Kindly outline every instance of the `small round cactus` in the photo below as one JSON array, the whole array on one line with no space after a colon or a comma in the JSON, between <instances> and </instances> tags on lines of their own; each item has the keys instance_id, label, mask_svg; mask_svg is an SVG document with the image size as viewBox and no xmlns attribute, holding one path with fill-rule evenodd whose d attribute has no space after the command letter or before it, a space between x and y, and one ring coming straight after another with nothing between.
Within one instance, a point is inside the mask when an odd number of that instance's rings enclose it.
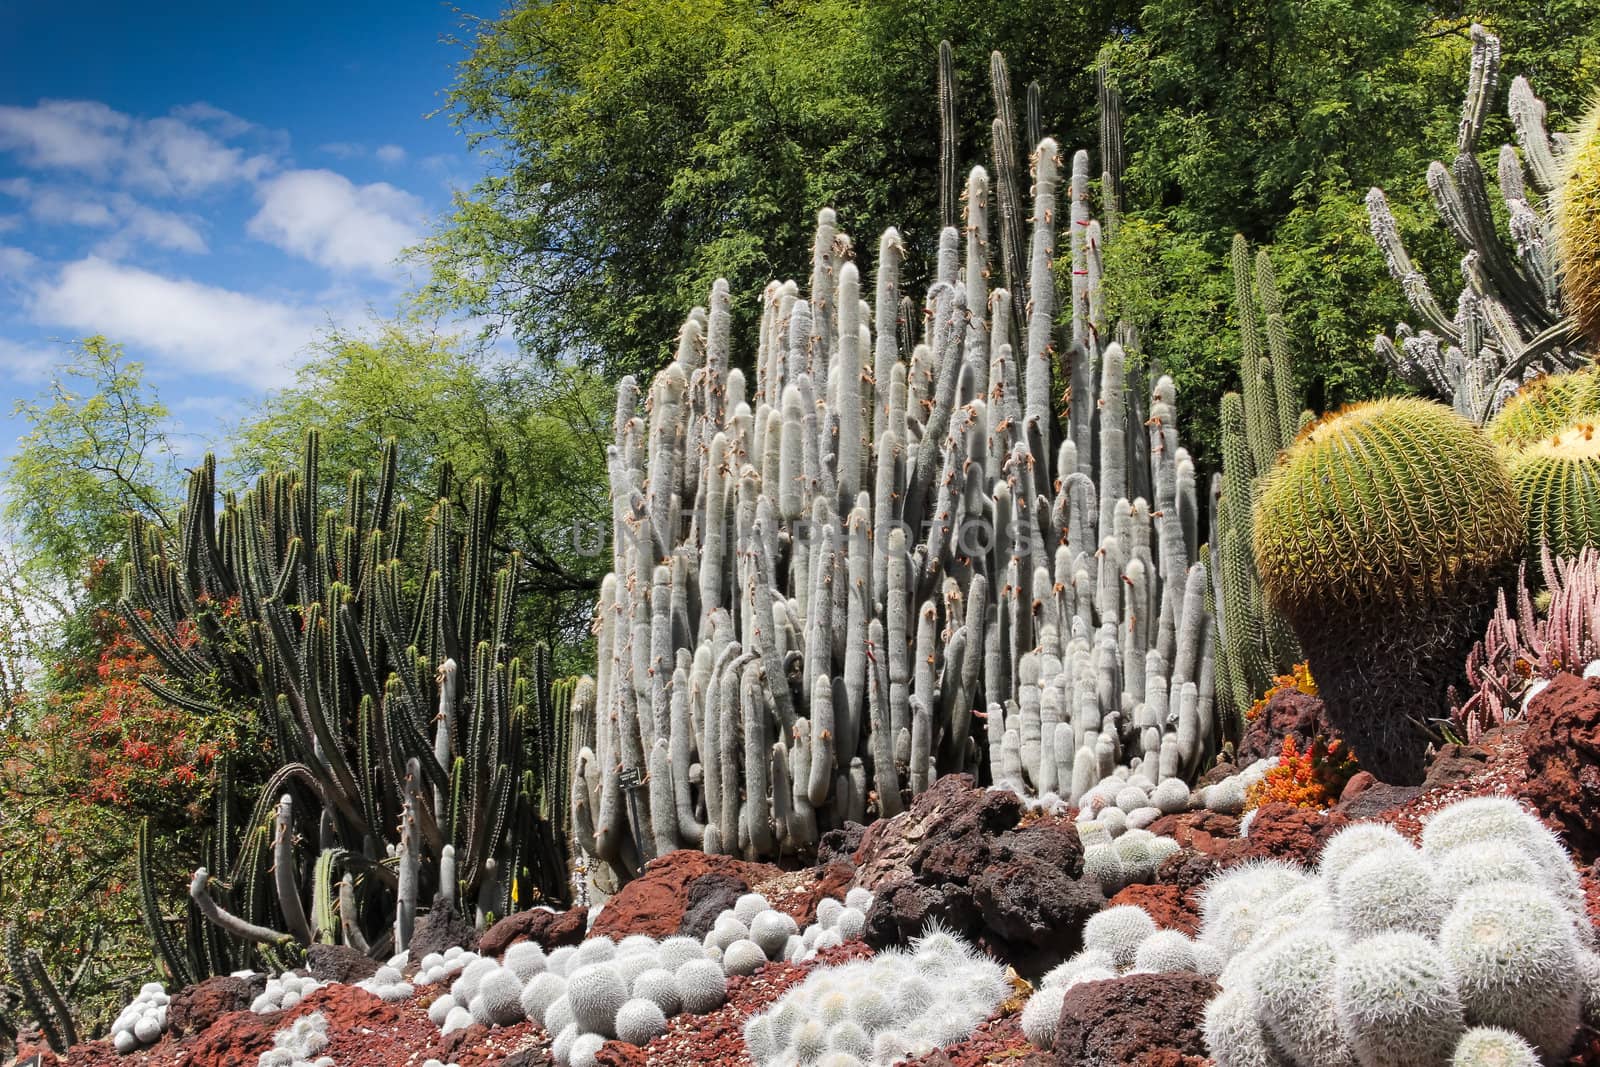
<instances>
[{"instance_id":1,"label":"small round cactus","mask_svg":"<svg viewBox=\"0 0 1600 1067\"><path fill-rule=\"evenodd\" d=\"M616 955L616 944L608 937L599 937L586 940L578 945L572 968L584 967L613 960Z\"/></svg>"},{"instance_id":2,"label":"small round cactus","mask_svg":"<svg viewBox=\"0 0 1600 1067\"><path fill-rule=\"evenodd\" d=\"M771 907L766 898L760 894L748 893L739 897L736 901L733 910L734 917L747 927L763 912L770 911Z\"/></svg>"},{"instance_id":3,"label":"small round cactus","mask_svg":"<svg viewBox=\"0 0 1600 1067\"><path fill-rule=\"evenodd\" d=\"M1345 939L1339 934L1325 930L1291 928L1250 959L1251 987L1256 991L1258 1016L1281 1048L1292 1049L1307 1067L1342 1067L1350 1061L1350 1052L1335 1005L1334 974Z\"/></svg>"},{"instance_id":4,"label":"small round cactus","mask_svg":"<svg viewBox=\"0 0 1600 1067\"><path fill-rule=\"evenodd\" d=\"M566 996L573 1012L574 1021L582 1032L612 1036L617 1011L628 998L628 989L615 969L605 964L578 967L570 976Z\"/></svg>"},{"instance_id":5,"label":"small round cactus","mask_svg":"<svg viewBox=\"0 0 1600 1067\"><path fill-rule=\"evenodd\" d=\"M730 944L726 949L723 956L723 968L728 975L750 975L768 962L768 956L756 942L748 939L741 939Z\"/></svg>"},{"instance_id":6,"label":"small round cactus","mask_svg":"<svg viewBox=\"0 0 1600 1067\"><path fill-rule=\"evenodd\" d=\"M827 1036L827 1044L831 1051L842 1052L858 1057L870 1056L871 1048L871 1040L865 1029L853 1020L847 1019L836 1024L829 1029Z\"/></svg>"},{"instance_id":7,"label":"small round cactus","mask_svg":"<svg viewBox=\"0 0 1600 1067\"><path fill-rule=\"evenodd\" d=\"M692 960L705 958L704 947L701 942L694 938L682 936L674 936L661 942L657 950L657 956L660 966L667 971L674 972L683 964Z\"/></svg>"},{"instance_id":8,"label":"small round cactus","mask_svg":"<svg viewBox=\"0 0 1600 1067\"><path fill-rule=\"evenodd\" d=\"M686 961L675 973L682 1010L695 1014L704 1014L719 1008L726 999L726 979L723 970L713 961L705 959Z\"/></svg>"},{"instance_id":9,"label":"small round cactus","mask_svg":"<svg viewBox=\"0 0 1600 1067\"><path fill-rule=\"evenodd\" d=\"M1506 1027L1524 1036L1547 1058L1563 1057L1571 1045L1580 1021L1583 995L1580 983L1574 980L1580 971L1580 950L1570 916L1551 894L1540 887L1516 883L1489 883L1462 894L1444 920L1439 937L1440 946L1456 977L1468 1018L1477 1024Z\"/></svg>"},{"instance_id":10,"label":"small round cactus","mask_svg":"<svg viewBox=\"0 0 1600 1067\"><path fill-rule=\"evenodd\" d=\"M1219 1067L1283 1067L1285 1061L1276 1052L1269 1036L1257 1016L1251 996L1245 988L1225 988L1206 1005L1203 1023L1203 1031L1207 1046Z\"/></svg>"},{"instance_id":11,"label":"small round cactus","mask_svg":"<svg viewBox=\"0 0 1600 1067\"><path fill-rule=\"evenodd\" d=\"M523 988L519 997L519 1001L525 1017L545 1026L546 1012L555 1001L566 994L566 980L555 974L546 971L533 977Z\"/></svg>"},{"instance_id":12,"label":"small round cactus","mask_svg":"<svg viewBox=\"0 0 1600 1067\"><path fill-rule=\"evenodd\" d=\"M635 978L632 987L632 997L651 1000L668 1016L676 1014L681 1008L681 1004L678 985L672 972L659 968L645 971Z\"/></svg>"},{"instance_id":13,"label":"small round cactus","mask_svg":"<svg viewBox=\"0 0 1600 1067\"><path fill-rule=\"evenodd\" d=\"M1083 934L1085 948L1106 952L1118 967L1132 966L1140 945L1157 930L1154 921L1143 909L1130 905L1123 905L1103 910L1086 921Z\"/></svg>"},{"instance_id":14,"label":"small round cactus","mask_svg":"<svg viewBox=\"0 0 1600 1067\"><path fill-rule=\"evenodd\" d=\"M546 956L541 946L535 941L520 941L509 947L503 957L503 966L511 970L523 983L531 980L535 975L544 971L547 964Z\"/></svg>"},{"instance_id":15,"label":"small round cactus","mask_svg":"<svg viewBox=\"0 0 1600 1067\"><path fill-rule=\"evenodd\" d=\"M483 1005L481 1022L496 1026L510 1025L526 1018L520 1002L523 985L517 975L508 968L498 967L483 978L479 986L478 997Z\"/></svg>"},{"instance_id":16,"label":"small round cactus","mask_svg":"<svg viewBox=\"0 0 1600 1067\"><path fill-rule=\"evenodd\" d=\"M1388 847L1410 847L1406 838L1388 824L1375 822L1357 822L1344 827L1328 839L1318 860L1318 870L1329 887L1336 887L1345 869L1365 855Z\"/></svg>"},{"instance_id":17,"label":"small round cactus","mask_svg":"<svg viewBox=\"0 0 1600 1067\"><path fill-rule=\"evenodd\" d=\"M597 1033L587 1033L577 1036L570 1046L568 1055L570 1067L594 1067L597 1062L597 1055L605 1042L605 1037Z\"/></svg>"},{"instance_id":18,"label":"small round cactus","mask_svg":"<svg viewBox=\"0 0 1600 1067\"><path fill-rule=\"evenodd\" d=\"M450 994L446 993L435 999L428 1007L428 1015L431 1022L436 1026L442 1027L451 1010L456 1006L454 999Z\"/></svg>"},{"instance_id":19,"label":"small round cactus","mask_svg":"<svg viewBox=\"0 0 1600 1067\"><path fill-rule=\"evenodd\" d=\"M1449 1055L1464 1027L1463 1003L1450 965L1433 941L1416 933L1400 932L1374 936L1349 946L1340 958L1335 982L1339 1022L1364 1066L1373 1067L1412 1067L1416 1064L1441 1062Z\"/></svg>"},{"instance_id":20,"label":"small round cactus","mask_svg":"<svg viewBox=\"0 0 1600 1067\"><path fill-rule=\"evenodd\" d=\"M1474 1027L1463 1034L1450 1061L1450 1067L1540 1067L1540 1060L1536 1050L1517 1034L1497 1027Z\"/></svg>"},{"instance_id":21,"label":"small round cactus","mask_svg":"<svg viewBox=\"0 0 1600 1067\"><path fill-rule=\"evenodd\" d=\"M569 997L564 993L552 1002L545 1010L543 1023L545 1030L549 1033L558 1035L569 1027L575 1028L574 1016Z\"/></svg>"},{"instance_id":22,"label":"small round cactus","mask_svg":"<svg viewBox=\"0 0 1600 1067\"><path fill-rule=\"evenodd\" d=\"M1434 893L1432 873L1420 853L1409 845L1388 847L1365 855L1349 866L1339 880L1334 900L1341 926L1353 939L1393 931L1408 931L1425 935L1435 934L1442 918L1441 903Z\"/></svg>"},{"instance_id":23,"label":"small round cactus","mask_svg":"<svg viewBox=\"0 0 1600 1067\"><path fill-rule=\"evenodd\" d=\"M769 959L781 959L790 936L798 935L798 926L790 916L781 912L769 910L757 915L751 923L751 939L759 946Z\"/></svg>"},{"instance_id":24,"label":"small round cactus","mask_svg":"<svg viewBox=\"0 0 1600 1067\"><path fill-rule=\"evenodd\" d=\"M615 1021L615 1031L617 1039L636 1046L643 1046L667 1030L666 1017L661 1007L652 1000L641 998L634 998L625 1002L618 1012Z\"/></svg>"},{"instance_id":25,"label":"small round cactus","mask_svg":"<svg viewBox=\"0 0 1600 1067\"><path fill-rule=\"evenodd\" d=\"M1059 987L1038 989L1025 1004L1021 1016L1021 1027L1026 1038L1035 1046L1048 1050L1053 1046L1066 989Z\"/></svg>"},{"instance_id":26,"label":"small round cactus","mask_svg":"<svg viewBox=\"0 0 1600 1067\"><path fill-rule=\"evenodd\" d=\"M1146 938L1138 947L1133 964L1138 970L1151 972L1192 971L1197 970L1193 941L1177 930L1158 930Z\"/></svg>"}]
</instances>

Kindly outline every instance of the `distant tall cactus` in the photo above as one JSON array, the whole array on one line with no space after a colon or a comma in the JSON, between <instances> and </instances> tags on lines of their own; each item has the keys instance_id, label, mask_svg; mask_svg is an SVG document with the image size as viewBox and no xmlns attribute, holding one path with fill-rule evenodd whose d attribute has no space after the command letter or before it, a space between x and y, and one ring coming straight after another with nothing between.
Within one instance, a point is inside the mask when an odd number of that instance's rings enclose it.
<instances>
[{"instance_id":1,"label":"distant tall cactus","mask_svg":"<svg viewBox=\"0 0 1600 1067\"><path fill-rule=\"evenodd\" d=\"M39 1024L40 1030L52 1050L62 1054L78 1042L75 1024L65 1000L35 951L24 947L19 933L13 924L7 924L3 940L6 963L21 995L23 1003Z\"/></svg>"},{"instance_id":2,"label":"distant tall cactus","mask_svg":"<svg viewBox=\"0 0 1600 1067\"><path fill-rule=\"evenodd\" d=\"M271 471L216 512L215 463L209 456L191 475L187 504L168 538L135 519L124 577L123 615L167 670L169 681L144 680L163 699L203 712L218 698L256 706L284 764L268 782L237 843L228 827L225 795L210 863L219 873L197 872L192 897L201 912L235 936L275 945L335 938L378 954L403 930L395 916L439 894L483 918L540 900L568 897L562 807L550 798L564 792L569 701L551 697L548 653L536 652L532 674L507 653L517 557L496 569L492 535L499 507L499 488L473 482L465 515L450 500L452 475L441 474L438 501L417 538L408 504L396 498L394 445L389 445L376 483L353 471L341 507L322 511L317 434L312 433L298 474ZM149 898L146 917L175 975L193 967L175 954ZM326 918L335 894L349 902L337 927ZM453 849L456 876L445 886L441 863ZM211 898L221 889L234 912Z\"/></svg>"},{"instance_id":3,"label":"distant tall cactus","mask_svg":"<svg viewBox=\"0 0 1600 1067\"><path fill-rule=\"evenodd\" d=\"M988 289L991 190L1003 205L1021 197L975 167L967 180L966 233L944 229L920 337L905 360L895 336L904 243L892 228L879 241L872 300L864 299L853 246L830 209L819 214L809 296L794 281L768 284L752 376L730 368L730 289L720 280L684 325L676 360L656 377L641 415L636 383L622 383L610 463L615 520L613 570L600 591L596 716L582 721L573 796L575 840L623 877L649 857L679 846L753 856L810 853L827 828L898 811L940 774L961 771L1030 791L1063 790L1092 770L1091 785L1121 761L1144 779L1197 773L1214 747L1213 630L1198 547L1200 519L1193 464L1178 442L1174 388L1166 378L1149 387L1100 319L1100 227L1089 215L1088 154L1075 155L1064 205L1055 142L1043 139L1033 157L1032 239L1027 245L1028 291L1020 356L1013 353L1011 291ZM1070 220L1071 334L1056 332L1056 227Z\"/></svg>"},{"instance_id":4,"label":"distant tall cactus","mask_svg":"<svg viewBox=\"0 0 1600 1067\"><path fill-rule=\"evenodd\" d=\"M1589 108L1572 138L1562 161L1562 186L1554 215L1554 230L1560 256L1564 300L1567 310L1587 339L1591 356L1600 350L1600 99Z\"/></svg>"},{"instance_id":5,"label":"distant tall cactus","mask_svg":"<svg viewBox=\"0 0 1600 1067\"><path fill-rule=\"evenodd\" d=\"M1265 603L1252 552L1252 519L1262 477L1269 471L1279 451L1292 442L1302 421L1280 295L1267 249L1258 250L1253 273L1247 241L1236 234L1230 255L1235 285L1235 308L1241 331L1240 379L1244 394L1226 393L1220 403L1223 464L1211 548L1216 564L1213 596L1220 609L1217 666L1219 701L1237 729L1252 702L1301 655L1290 627Z\"/></svg>"},{"instance_id":6,"label":"distant tall cactus","mask_svg":"<svg viewBox=\"0 0 1600 1067\"><path fill-rule=\"evenodd\" d=\"M1546 206L1559 181L1556 152L1545 126L1545 107L1520 75L1511 85L1508 108L1522 153L1502 145L1498 166L1499 194L1509 214L1510 247L1499 233L1491 209L1488 184L1475 153L1500 66L1500 43L1495 36L1474 24L1469 82L1451 166L1435 160L1426 176L1437 210L1466 253L1460 265L1465 283L1453 317L1446 314L1404 248L1383 190L1373 187L1367 198L1372 232L1393 274L1424 324L1420 332L1401 322L1393 339L1380 334L1374 348L1405 380L1442 398L1471 421L1483 424L1528 375L1576 366L1582 362L1575 322L1562 318L1561 280Z\"/></svg>"}]
</instances>

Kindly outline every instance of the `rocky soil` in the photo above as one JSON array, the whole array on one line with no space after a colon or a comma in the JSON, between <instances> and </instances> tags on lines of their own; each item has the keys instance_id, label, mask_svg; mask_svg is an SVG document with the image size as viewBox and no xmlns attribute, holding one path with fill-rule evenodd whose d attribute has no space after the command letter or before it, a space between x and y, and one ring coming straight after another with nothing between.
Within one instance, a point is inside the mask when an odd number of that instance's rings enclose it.
<instances>
[{"instance_id":1,"label":"rocky soil","mask_svg":"<svg viewBox=\"0 0 1600 1067\"><path fill-rule=\"evenodd\" d=\"M1083 874L1083 851L1071 816L1031 811L1014 793L981 789L967 776L940 779L901 816L865 828L852 826L825 835L817 867L795 871L684 850L662 858L605 905L586 933L585 913L520 912L479 935L445 923L419 923L420 952L476 939L479 952L498 953L519 940L533 939L549 950L596 936L705 934L715 916L745 892L760 892L804 927L822 899L862 885L876 894L863 937L802 963L770 963L751 976L730 978L728 1004L708 1016L680 1015L644 1049L611 1041L598 1061L613 1066L747 1063L741 1024L815 969L902 942L935 918L1031 980L1078 949L1084 919L1108 904L1097 883ZM1353 819L1381 820L1414 839L1427 815L1447 803L1472 795L1507 794L1531 804L1568 845L1581 869L1592 921L1600 918L1600 681L1563 675L1531 702L1526 721L1489 732L1472 746L1449 746L1435 755L1421 787L1390 787L1358 774L1333 810L1320 812L1273 804L1259 810L1241 837L1240 819L1203 810L1164 817L1150 830L1176 839L1183 849L1162 864L1153 883L1124 888L1109 903L1140 905L1163 927L1194 933L1198 888L1213 872L1266 856L1312 863L1329 835ZM319 1011L329 1020L330 1055L339 1067L418 1067L431 1058L465 1067L551 1064L549 1036L532 1022L492 1029L476 1025L443 1038L426 1011L445 986L423 986L411 1000L390 1004L353 985L330 985L283 1012L261 1017L246 1010L261 982L218 977L173 996L170 1031L152 1047L122 1057L103 1040L77 1045L64 1059L25 1042L19 1061L104 1067L250 1067L295 1018ZM966 1040L914 1061L927 1067L976 1067L981 1064L1188 1067L1210 1064L1199 1025L1212 980L1189 973L1135 975L1075 986L1064 999L1056 1049L1047 1053L1029 1046L1019 1030L1016 997ZM1257 755L1274 752L1283 735L1321 729L1316 699L1288 693L1255 724L1244 749ZM1600 1065L1600 1034L1585 1033L1569 1063ZM313 962L331 978L357 963L329 954Z\"/></svg>"}]
</instances>

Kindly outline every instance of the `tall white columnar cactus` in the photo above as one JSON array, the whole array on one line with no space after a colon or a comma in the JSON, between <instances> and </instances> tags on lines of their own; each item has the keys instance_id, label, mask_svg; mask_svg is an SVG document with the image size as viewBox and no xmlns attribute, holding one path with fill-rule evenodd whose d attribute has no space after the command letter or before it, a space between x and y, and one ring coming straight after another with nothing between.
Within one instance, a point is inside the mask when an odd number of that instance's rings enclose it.
<instances>
[{"instance_id":1,"label":"tall white columnar cactus","mask_svg":"<svg viewBox=\"0 0 1600 1067\"><path fill-rule=\"evenodd\" d=\"M1026 331L1014 337L1010 294L990 287L990 175L974 167L965 186L965 233L947 227L908 359L897 342L903 240L890 228L865 274L833 211L820 211L808 290L789 280L766 286L750 377L732 366L727 283L685 321L676 358L652 382L642 411L636 382L621 383L610 463L615 565L600 594L596 718L582 730L572 800L580 847L623 873L675 846L751 856L808 853L828 828L896 812L941 774L964 772L1026 792L1085 790L1121 764L1146 781L1197 774L1215 747L1212 625L1199 549L1194 465L1178 442L1172 381L1145 384L1139 363L1106 338L1100 299L1100 229L1088 210L1088 154L1079 151L1063 188L1056 142L1044 139L1035 152ZM1056 324L1057 231L1070 221L1070 325Z\"/></svg>"}]
</instances>

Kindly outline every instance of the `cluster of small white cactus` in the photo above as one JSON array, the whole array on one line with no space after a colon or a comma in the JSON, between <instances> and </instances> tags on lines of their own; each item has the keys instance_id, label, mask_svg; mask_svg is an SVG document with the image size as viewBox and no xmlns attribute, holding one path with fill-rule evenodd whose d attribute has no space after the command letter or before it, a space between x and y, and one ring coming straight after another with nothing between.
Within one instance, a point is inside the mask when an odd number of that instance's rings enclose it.
<instances>
[{"instance_id":1,"label":"cluster of small white cactus","mask_svg":"<svg viewBox=\"0 0 1600 1067\"><path fill-rule=\"evenodd\" d=\"M1600 966L1576 871L1554 834L1510 798L1467 799L1440 810L1423 827L1420 850L1387 824L1358 823L1331 837L1314 872L1280 861L1254 863L1216 876L1203 893L1199 942L1225 954L1220 993L1206 1009L1205 1036L1219 1067L1287 1067L1310 1062L1378 1067L1528 1067L1563 1060L1600 986Z\"/></svg>"},{"instance_id":2,"label":"cluster of small white cactus","mask_svg":"<svg viewBox=\"0 0 1600 1067\"><path fill-rule=\"evenodd\" d=\"M404 980L401 969L393 961L380 967L371 977L355 983L356 987L367 991L386 1002L393 1003L410 999L416 993L413 984Z\"/></svg>"},{"instance_id":3,"label":"cluster of small white cactus","mask_svg":"<svg viewBox=\"0 0 1600 1067\"><path fill-rule=\"evenodd\" d=\"M305 997L328 984L317 979L309 974L301 974L292 970L268 979L265 991L257 996L250 1006L250 1010L258 1014L269 1014L282 1010L292 1009Z\"/></svg>"},{"instance_id":4,"label":"cluster of small white cactus","mask_svg":"<svg viewBox=\"0 0 1600 1067\"><path fill-rule=\"evenodd\" d=\"M1137 906L1123 905L1100 911L1087 922L1084 929L1084 949L1046 974L1024 1008L1021 1023L1025 1035L1035 1046L1052 1048L1065 993L1075 985L1133 974L1181 971L1212 975L1219 973L1225 959L1220 949L1190 938L1179 931L1159 929L1151 916Z\"/></svg>"},{"instance_id":5,"label":"cluster of small white cactus","mask_svg":"<svg viewBox=\"0 0 1600 1067\"><path fill-rule=\"evenodd\" d=\"M111 1040L117 1052L127 1054L159 1040L167 1025L167 1008L169 997L159 981L143 984L137 997L123 1009L111 1026Z\"/></svg>"},{"instance_id":6,"label":"cluster of small white cactus","mask_svg":"<svg viewBox=\"0 0 1600 1067\"><path fill-rule=\"evenodd\" d=\"M274 1047L258 1056L258 1067L335 1067L333 1057L323 1056L311 1059L330 1044L327 1019L321 1012L314 1012L296 1019L290 1026L274 1034L273 1039Z\"/></svg>"},{"instance_id":7,"label":"cluster of small white cactus","mask_svg":"<svg viewBox=\"0 0 1600 1067\"><path fill-rule=\"evenodd\" d=\"M1011 986L1003 969L957 936L936 928L911 942L909 950L889 949L867 959L817 970L765 1012L749 1019L743 1034L751 1058L759 1067L787 1063L816 1064L820 1067L883 1067L959 1041L969 1036L1010 994Z\"/></svg>"}]
</instances>

